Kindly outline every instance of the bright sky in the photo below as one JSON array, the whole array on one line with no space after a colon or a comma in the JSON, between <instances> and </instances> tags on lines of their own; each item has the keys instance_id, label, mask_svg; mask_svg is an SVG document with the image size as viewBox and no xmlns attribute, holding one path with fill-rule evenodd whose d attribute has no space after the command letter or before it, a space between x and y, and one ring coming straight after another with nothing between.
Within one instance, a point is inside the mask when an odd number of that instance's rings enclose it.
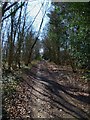
<instances>
[{"instance_id":1,"label":"bright sky","mask_svg":"<svg viewBox=\"0 0 90 120\"><path fill-rule=\"evenodd\" d=\"M28 11L26 12L30 13L28 15L28 19L27 22L29 20L30 24L31 24L30 20L34 21L33 20L37 14L39 12L39 13L37 17L36 18L34 24L33 22L33 27L34 27L36 34L39 29L42 19L43 15L45 11L45 9L50 8L51 4L50 0L49 1L48 3L47 0L34 0L33 1L31 0L28 2ZM43 31L43 29L49 21L49 17L48 19L47 14L44 19L43 24L41 30L41 34ZM6 23L8 24L8 28L10 28L9 23L9 22L4 21L4 25L5 27ZM44 1L44 8L43 6L40 12L39 11L41 6L42 6L43 1ZM7 36L7 31L5 31L4 34L5 36L3 37ZM38 38L43 39L41 37ZM8 20L7 18L6 20Z\"/></svg>"},{"instance_id":2,"label":"bright sky","mask_svg":"<svg viewBox=\"0 0 90 120\"><path fill-rule=\"evenodd\" d=\"M35 29L35 31L38 31L42 20L42 18L46 9L50 10L49 9L51 5L51 4L50 0L49 2L46 1L45 3L45 0L44 1L44 5L41 10L39 9L41 8L43 1L44 0L41 0L37 1L29 2L28 12L29 11L30 11L30 15L32 18L32 22L33 20L37 14L39 12L38 16L36 18L34 23L33 24L33 25ZM48 15L46 15L43 22L42 28L41 29L41 33L43 29L48 22L49 20L50 19L46 16ZM38 11L40 10L40 12ZM40 1L41 1L41 2L40 3ZM48 11L47 10L47 12L48 12Z\"/></svg>"}]
</instances>

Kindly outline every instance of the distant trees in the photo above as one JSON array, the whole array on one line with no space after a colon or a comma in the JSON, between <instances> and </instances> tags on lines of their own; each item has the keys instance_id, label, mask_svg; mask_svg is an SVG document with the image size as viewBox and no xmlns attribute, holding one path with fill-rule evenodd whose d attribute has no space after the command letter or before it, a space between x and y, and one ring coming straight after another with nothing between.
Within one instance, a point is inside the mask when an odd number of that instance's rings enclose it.
<instances>
[{"instance_id":1,"label":"distant trees","mask_svg":"<svg viewBox=\"0 0 90 120\"><path fill-rule=\"evenodd\" d=\"M25 50L23 48L25 41L24 43L26 35L25 34L25 27L27 26L26 24L27 20L26 22L27 14L27 8L28 2L22 2L20 3L17 2L13 3L4 3L2 7L2 32L3 38L2 36L3 41L2 39L3 55L3 61L7 61L5 62L8 63L8 68L10 71L12 67L13 69L17 67L17 64L20 69L21 60L23 58L21 57L23 52L21 52ZM5 14L8 13L8 15ZM9 24L8 22L9 20Z\"/></svg>"},{"instance_id":2,"label":"distant trees","mask_svg":"<svg viewBox=\"0 0 90 120\"><path fill-rule=\"evenodd\" d=\"M10 3L6 2L2 4L2 32L1 30L2 38L2 45L3 49L2 53L3 59L3 63L4 67L7 66L9 70L14 69L18 67L20 68L22 63L28 66L32 59L37 58L38 58L39 54L39 42L38 38L40 33L46 12L47 11L43 12L43 16L40 24L39 29L37 32L37 34L33 32L33 24L35 21L38 15L44 6L44 2L42 3L40 8L35 17L31 21L28 9L28 2L18 2Z\"/></svg>"},{"instance_id":3,"label":"distant trees","mask_svg":"<svg viewBox=\"0 0 90 120\"><path fill-rule=\"evenodd\" d=\"M19 68L20 66L20 54L22 43L23 38L22 37L24 33L25 21L25 13L22 16L22 9L25 11L23 8L24 4L26 7L27 3L23 2L20 3L16 2L14 3L4 3L2 7L2 33L4 38L2 42L2 46L4 51L5 51L3 55L3 56L7 56L3 58L5 59L4 60L8 62L8 69L10 70L14 63L16 62L16 66L18 61ZM17 51L15 48L16 41L19 41L17 42L18 44ZM20 18L23 16L24 18L24 20L21 24L22 19ZM6 14L7 12L8 14L8 15ZM7 39L6 41L4 40ZM9 20L9 24L8 22ZM8 20L5 20L6 19ZM21 27L22 26L24 27ZM7 50L4 50L5 49Z\"/></svg>"},{"instance_id":4,"label":"distant trees","mask_svg":"<svg viewBox=\"0 0 90 120\"><path fill-rule=\"evenodd\" d=\"M51 4L55 7L54 8L48 15L50 19L47 30L45 40L43 40L44 53L43 57L46 59L49 59L57 64L62 64L62 65L66 64L70 64L72 67L73 71L76 71L76 66L81 66L87 63L87 67L89 67L90 57L90 41L89 43L90 35L90 29L89 18L90 20L89 14L90 12L89 7L89 3L66 3L56 2L58 3L53 3ZM30 16L28 10L28 2L18 2L10 3L4 2L6 3L2 3L2 23L1 27L2 43L3 50L2 51L3 62L5 62L4 66L5 65L7 65L9 70L12 68L21 67L21 63L23 63L28 66L32 59L37 58L38 58L39 54L40 44L39 37L42 27L43 21L48 9L47 8L44 4L46 3L42 2L41 6L33 20L30 19ZM33 24L39 13L42 9L44 6L44 10L43 14L37 34L33 32Z\"/></svg>"},{"instance_id":5,"label":"distant trees","mask_svg":"<svg viewBox=\"0 0 90 120\"><path fill-rule=\"evenodd\" d=\"M80 66L86 63L89 65L89 61L90 53L89 55L90 45L89 41L90 37L90 29L89 18L90 18L88 13L90 12L89 7L89 3L69 3L53 3L54 7L54 10L48 15L50 18L50 20L48 30L48 34L46 39L44 42L45 50L44 58L46 58L48 56L52 62L53 61L58 64L63 64L68 63L66 64L71 64L73 70L76 71L75 69L76 67L74 66Z\"/></svg>"}]
</instances>

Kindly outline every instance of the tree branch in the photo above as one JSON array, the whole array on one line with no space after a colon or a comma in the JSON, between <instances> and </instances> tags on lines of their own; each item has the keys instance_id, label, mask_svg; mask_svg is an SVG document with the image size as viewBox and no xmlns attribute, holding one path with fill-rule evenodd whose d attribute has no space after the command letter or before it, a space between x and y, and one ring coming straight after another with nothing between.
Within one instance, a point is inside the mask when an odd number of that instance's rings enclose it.
<instances>
[{"instance_id":1,"label":"tree branch","mask_svg":"<svg viewBox=\"0 0 90 120\"><path fill-rule=\"evenodd\" d=\"M2 10L2 16L4 16L4 13L19 2L15 2L9 6L7 8L6 7L7 6L7 3L6 3L6 6L5 5L3 6L3 10ZM6 9L5 8L6 8Z\"/></svg>"},{"instance_id":2,"label":"tree branch","mask_svg":"<svg viewBox=\"0 0 90 120\"><path fill-rule=\"evenodd\" d=\"M16 13L17 10L22 7L25 3L24 1L21 5L12 12L7 16L2 19L3 22L6 18L7 18L11 16L12 14Z\"/></svg>"}]
</instances>

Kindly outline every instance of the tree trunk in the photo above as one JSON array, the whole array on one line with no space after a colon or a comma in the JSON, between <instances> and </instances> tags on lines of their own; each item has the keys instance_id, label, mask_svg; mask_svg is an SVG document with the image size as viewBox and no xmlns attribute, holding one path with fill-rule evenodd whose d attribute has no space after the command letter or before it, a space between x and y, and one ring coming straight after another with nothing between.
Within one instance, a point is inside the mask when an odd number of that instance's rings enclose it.
<instances>
[{"instance_id":1,"label":"tree trunk","mask_svg":"<svg viewBox=\"0 0 90 120\"><path fill-rule=\"evenodd\" d=\"M14 47L13 38L13 18L14 16L12 14L11 19L11 34L9 40L9 50L8 63L8 69L11 70L11 66L13 61L13 51ZM12 10L11 11L12 13Z\"/></svg>"}]
</instances>

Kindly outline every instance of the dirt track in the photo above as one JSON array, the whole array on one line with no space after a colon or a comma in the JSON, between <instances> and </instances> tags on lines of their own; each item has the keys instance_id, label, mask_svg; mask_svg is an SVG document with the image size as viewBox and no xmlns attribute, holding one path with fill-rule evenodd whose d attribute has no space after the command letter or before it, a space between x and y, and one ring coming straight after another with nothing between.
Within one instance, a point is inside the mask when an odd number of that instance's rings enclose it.
<instances>
[{"instance_id":1,"label":"dirt track","mask_svg":"<svg viewBox=\"0 0 90 120\"><path fill-rule=\"evenodd\" d=\"M77 118L75 119L83 118L89 120L90 116L89 117L90 100L89 102L90 97L88 91L88 84L81 81L79 74L74 74L71 69L68 68L67 71L64 67L62 68L50 63L43 61L42 61L37 64L38 65L33 66L31 70L27 69L23 69L22 71L21 78L22 79L19 85L16 89L16 93L13 97L13 99L11 102L13 107L12 108L14 109L9 110L9 112L11 116L12 119L19 118L21 119L26 118L60 118L58 117L65 118ZM14 101L14 105L13 103Z\"/></svg>"}]
</instances>

